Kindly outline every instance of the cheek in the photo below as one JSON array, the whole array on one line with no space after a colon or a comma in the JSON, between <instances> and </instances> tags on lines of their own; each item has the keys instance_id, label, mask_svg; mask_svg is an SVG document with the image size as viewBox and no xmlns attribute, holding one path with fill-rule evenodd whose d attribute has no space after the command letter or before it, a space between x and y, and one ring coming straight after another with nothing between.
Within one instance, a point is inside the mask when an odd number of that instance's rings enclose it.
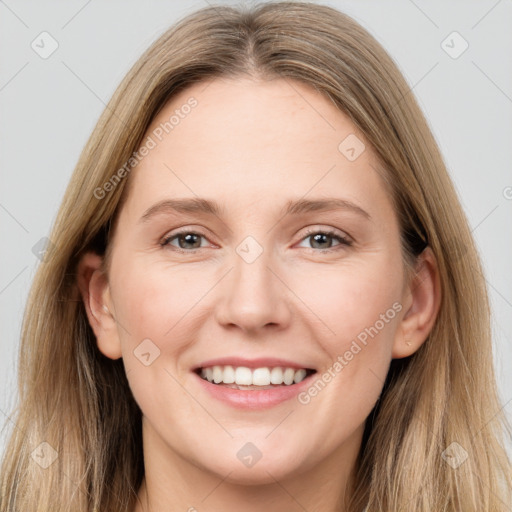
<instances>
[{"instance_id":1,"label":"cheek","mask_svg":"<svg viewBox=\"0 0 512 512\"><path fill-rule=\"evenodd\" d=\"M118 333L121 343L125 369L134 397L144 413L151 411L155 414L161 412L165 402L165 397L181 397L181 389L174 379L179 373L178 365L181 355L197 337L195 330L199 324L196 317L198 303L212 286L204 272L193 272L187 266L170 268L159 265L148 265L148 262L132 257L131 261L126 257L124 266L118 265L112 276L113 299L118 319ZM185 401L180 406L182 411L191 405Z\"/></svg>"},{"instance_id":2,"label":"cheek","mask_svg":"<svg viewBox=\"0 0 512 512\"><path fill-rule=\"evenodd\" d=\"M309 429L322 432L322 446L336 446L340 438L347 438L364 420L372 410L382 390L392 356L392 348L401 309L400 299L401 280L396 278L398 269L376 264L367 266L354 267L338 272L316 274L315 282L319 287L309 287L308 304L313 311L321 313L322 325L327 325L330 329L322 328L327 333L317 339L330 360L320 371L309 387L298 398L303 408L302 413L308 416ZM329 419L329 430L325 431L325 418Z\"/></svg>"},{"instance_id":3,"label":"cheek","mask_svg":"<svg viewBox=\"0 0 512 512\"><path fill-rule=\"evenodd\" d=\"M347 405L344 414L349 410L356 416L368 413L380 393L392 356L392 348L402 307L400 303L402 282L397 276L401 276L401 267L383 259L379 262L377 258L372 262L336 269L326 269L315 273L315 278L308 279L307 287L299 288L298 280L295 288L306 300L308 306L318 318L317 334L323 333L316 338L330 359L327 367L323 368L319 376L322 381L312 393L314 395L325 387L338 390L332 397L336 396Z\"/></svg>"},{"instance_id":4,"label":"cheek","mask_svg":"<svg viewBox=\"0 0 512 512\"><path fill-rule=\"evenodd\" d=\"M208 291L208 279L204 272L193 272L185 266L181 269L177 268L166 268L159 265L150 266L141 261L138 265L136 258L130 264L121 269L116 278L115 283L116 295L114 300L119 318L124 320L133 343L137 343L144 338L150 338L163 344L163 340L173 338L173 346L177 346L175 335L180 329L181 323L198 303L203 295Z\"/></svg>"},{"instance_id":5,"label":"cheek","mask_svg":"<svg viewBox=\"0 0 512 512\"><path fill-rule=\"evenodd\" d=\"M347 344L361 334L360 338L364 338L366 330L377 324L377 331L389 332L388 326L397 323L392 321L397 315L393 305L400 300L402 284L400 277L402 269L390 267L390 261L375 259L364 262L319 268L313 273L302 272L291 281L294 291L307 305L311 309L310 318L320 323L324 340L330 345L328 352L332 354L348 348Z\"/></svg>"}]
</instances>

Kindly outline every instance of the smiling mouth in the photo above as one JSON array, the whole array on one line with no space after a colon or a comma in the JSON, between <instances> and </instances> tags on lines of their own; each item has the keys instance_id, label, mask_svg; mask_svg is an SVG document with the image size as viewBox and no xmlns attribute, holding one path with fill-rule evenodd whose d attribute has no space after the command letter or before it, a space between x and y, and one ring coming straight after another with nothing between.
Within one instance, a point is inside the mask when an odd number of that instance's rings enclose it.
<instances>
[{"instance_id":1,"label":"smiling mouth","mask_svg":"<svg viewBox=\"0 0 512 512\"><path fill-rule=\"evenodd\" d=\"M272 367L250 368L242 366L220 365L216 365L211 367L199 368L194 370L197 375L203 379L215 385L241 390L256 390L271 389L286 386L292 386L301 382L306 378L315 373L317 370L306 368L299 369L287 367Z\"/></svg>"}]
</instances>

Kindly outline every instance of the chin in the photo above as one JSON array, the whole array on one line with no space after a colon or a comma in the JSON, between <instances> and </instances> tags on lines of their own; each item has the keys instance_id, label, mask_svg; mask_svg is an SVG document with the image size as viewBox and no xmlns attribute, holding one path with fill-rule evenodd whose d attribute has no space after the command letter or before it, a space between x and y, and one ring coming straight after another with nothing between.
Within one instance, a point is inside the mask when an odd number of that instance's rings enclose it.
<instances>
[{"instance_id":1,"label":"chin","mask_svg":"<svg viewBox=\"0 0 512 512\"><path fill-rule=\"evenodd\" d=\"M287 455L277 449L266 449L267 454L261 452L261 458L257 459L256 452L252 460L245 454L251 452L252 448L246 444L244 448L237 450L234 457L219 456L215 458L218 463L212 466L205 461L201 466L206 470L216 474L226 482L238 485L255 486L259 485L274 484L278 481L284 480L295 475L302 473L305 469L305 465L291 454ZM295 454L298 452L294 450Z\"/></svg>"}]
</instances>

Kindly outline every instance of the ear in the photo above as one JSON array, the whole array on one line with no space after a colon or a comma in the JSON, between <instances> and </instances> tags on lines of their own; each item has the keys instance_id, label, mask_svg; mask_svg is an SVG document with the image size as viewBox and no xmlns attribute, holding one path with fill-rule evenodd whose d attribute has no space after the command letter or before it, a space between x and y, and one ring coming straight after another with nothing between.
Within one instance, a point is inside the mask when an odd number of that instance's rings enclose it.
<instances>
[{"instance_id":1,"label":"ear","mask_svg":"<svg viewBox=\"0 0 512 512\"><path fill-rule=\"evenodd\" d=\"M96 337L99 350L106 356L112 359L119 359L122 355L116 320L107 277L101 269L102 261L102 257L94 253L88 252L82 257L78 265L78 284L82 297L90 324Z\"/></svg>"},{"instance_id":2,"label":"ear","mask_svg":"<svg viewBox=\"0 0 512 512\"><path fill-rule=\"evenodd\" d=\"M413 275L405 286L402 303L405 311L397 331L397 335L393 346L392 357L396 359L410 356L419 349L430 333L438 314L441 301L441 287L438 268L436 259L430 247L427 247L418 257L417 264Z\"/></svg>"}]
</instances>

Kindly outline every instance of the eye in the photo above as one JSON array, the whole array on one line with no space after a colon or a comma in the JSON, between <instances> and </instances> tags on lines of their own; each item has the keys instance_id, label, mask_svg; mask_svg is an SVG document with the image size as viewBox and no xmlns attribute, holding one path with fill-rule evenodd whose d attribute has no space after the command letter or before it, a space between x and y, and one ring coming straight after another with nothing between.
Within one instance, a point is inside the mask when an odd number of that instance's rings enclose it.
<instances>
[{"instance_id":1,"label":"eye","mask_svg":"<svg viewBox=\"0 0 512 512\"><path fill-rule=\"evenodd\" d=\"M173 234L163 239L160 245L165 246L170 245L175 249L182 252L193 252L198 249L205 246L201 246L201 238L205 239L204 235L191 231L184 231L186 230ZM178 247L170 243L176 239L178 243Z\"/></svg>"},{"instance_id":2,"label":"eye","mask_svg":"<svg viewBox=\"0 0 512 512\"><path fill-rule=\"evenodd\" d=\"M339 250L335 247L344 246L351 246L353 242L346 237L334 231L330 230L323 230L313 229L308 231L306 235L302 240L310 239L313 249L319 249L324 252ZM333 239L337 240L339 243L332 248L332 241Z\"/></svg>"},{"instance_id":3,"label":"eye","mask_svg":"<svg viewBox=\"0 0 512 512\"><path fill-rule=\"evenodd\" d=\"M311 249L315 252L328 252L338 250L336 247L341 248L340 246L352 246L352 241L334 230L328 230L310 229L302 240L310 239L313 246ZM164 238L160 243L161 247L170 246L176 251L192 253L204 247L201 243L201 239L206 240L206 237L200 233L184 230L183 231L175 233ZM339 243L333 247L332 240L335 240ZM177 241L178 247L171 242ZM318 251L313 250L318 248Z\"/></svg>"}]
</instances>

